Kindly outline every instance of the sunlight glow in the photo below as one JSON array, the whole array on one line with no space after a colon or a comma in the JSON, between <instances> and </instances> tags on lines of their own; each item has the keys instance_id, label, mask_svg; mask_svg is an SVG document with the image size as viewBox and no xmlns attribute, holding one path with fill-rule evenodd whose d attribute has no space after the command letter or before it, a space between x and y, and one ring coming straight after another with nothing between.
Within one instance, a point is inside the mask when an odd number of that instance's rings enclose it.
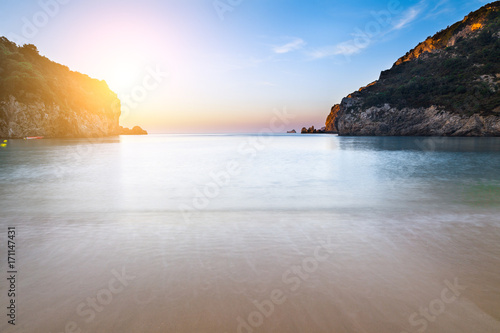
<instances>
[{"instance_id":1,"label":"sunlight glow","mask_svg":"<svg viewBox=\"0 0 500 333\"><path fill-rule=\"evenodd\" d=\"M136 59L132 58L124 59L116 58L120 59L114 63L111 67L102 74L111 89L118 94L128 93L133 86L137 84L137 81L140 74L142 63Z\"/></svg>"}]
</instances>

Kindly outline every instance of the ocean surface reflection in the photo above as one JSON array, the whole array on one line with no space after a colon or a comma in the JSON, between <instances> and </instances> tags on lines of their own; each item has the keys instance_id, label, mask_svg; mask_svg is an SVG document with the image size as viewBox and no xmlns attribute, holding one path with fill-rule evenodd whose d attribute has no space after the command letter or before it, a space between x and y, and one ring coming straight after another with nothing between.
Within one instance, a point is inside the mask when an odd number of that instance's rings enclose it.
<instances>
[{"instance_id":1,"label":"ocean surface reflection","mask_svg":"<svg viewBox=\"0 0 500 333\"><path fill-rule=\"evenodd\" d=\"M0 223L5 231L9 225L16 227L18 275L17 288L18 318L15 328L4 318L0 323L1 332L419 332L500 332L500 140L495 138L354 138L323 135L287 135L262 139L253 135L155 135L146 137L108 138L100 141L72 140L9 141L0 151ZM1 304L7 304L7 279L0 280ZM2 246L0 262L6 263L6 246Z\"/></svg>"}]
</instances>

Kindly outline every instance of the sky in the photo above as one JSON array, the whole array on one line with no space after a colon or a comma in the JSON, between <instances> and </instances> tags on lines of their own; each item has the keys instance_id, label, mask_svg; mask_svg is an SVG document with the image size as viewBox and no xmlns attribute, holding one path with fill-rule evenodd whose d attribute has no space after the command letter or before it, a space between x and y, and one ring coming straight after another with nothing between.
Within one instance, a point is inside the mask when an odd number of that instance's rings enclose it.
<instances>
[{"instance_id":1,"label":"sky","mask_svg":"<svg viewBox=\"0 0 500 333\"><path fill-rule=\"evenodd\" d=\"M391 67L396 60L429 36L450 25L489 2L477 0L420 0L414 1L392 0L376 1L302 0L29 0L0 0L0 34L21 45L28 43L36 45L41 54L70 68L106 82L122 101L121 124L128 127L139 125L152 133L252 133L267 129L277 110L289 114L286 124L288 130L312 126L322 128L332 106L350 93L378 79L380 72Z\"/></svg>"}]
</instances>

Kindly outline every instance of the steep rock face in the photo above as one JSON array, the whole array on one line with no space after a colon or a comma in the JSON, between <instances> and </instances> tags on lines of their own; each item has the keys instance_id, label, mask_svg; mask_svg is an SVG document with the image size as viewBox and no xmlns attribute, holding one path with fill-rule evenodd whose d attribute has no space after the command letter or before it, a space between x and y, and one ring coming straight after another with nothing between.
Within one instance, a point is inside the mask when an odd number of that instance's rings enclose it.
<instances>
[{"instance_id":1,"label":"steep rock face","mask_svg":"<svg viewBox=\"0 0 500 333\"><path fill-rule=\"evenodd\" d=\"M0 138L22 138L28 136L61 137L98 137L118 134L119 128L119 119L120 113L119 108L115 108L115 112L101 112L82 110L77 111L69 109L63 109L61 106L54 104L46 106L42 101L27 103L18 102L15 97L10 96L9 101L0 101Z\"/></svg>"},{"instance_id":2,"label":"steep rock face","mask_svg":"<svg viewBox=\"0 0 500 333\"><path fill-rule=\"evenodd\" d=\"M326 131L329 132L336 132L337 130L335 126L335 120L339 111L340 111L340 104L337 104L333 106L329 115L327 118L326 123Z\"/></svg>"},{"instance_id":3,"label":"steep rock face","mask_svg":"<svg viewBox=\"0 0 500 333\"><path fill-rule=\"evenodd\" d=\"M336 125L339 131L343 135L376 136L500 136L500 120L498 116L481 116L476 114L471 116L464 116L451 113L434 106L427 108L409 108L397 109L387 104L381 107L372 107L360 112L350 112L345 114L342 118L337 121Z\"/></svg>"},{"instance_id":4,"label":"steep rock face","mask_svg":"<svg viewBox=\"0 0 500 333\"><path fill-rule=\"evenodd\" d=\"M121 106L116 94L112 92L104 81L93 79L83 74L71 71L65 66L55 63L40 55L34 45L18 46L4 37L0 37L0 138L22 138L27 136L62 137L94 137L120 134L119 121Z\"/></svg>"},{"instance_id":5,"label":"steep rock face","mask_svg":"<svg viewBox=\"0 0 500 333\"><path fill-rule=\"evenodd\" d=\"M332 108L326 123L328 129L337 129L340 135L447 136L500 136L500 64L498 60L500 56L500 0L487 5L470 14L461 21L429 38L398 60L390 70L382 72L379 80L351 94Z\"/></svg>"}]
</instances>

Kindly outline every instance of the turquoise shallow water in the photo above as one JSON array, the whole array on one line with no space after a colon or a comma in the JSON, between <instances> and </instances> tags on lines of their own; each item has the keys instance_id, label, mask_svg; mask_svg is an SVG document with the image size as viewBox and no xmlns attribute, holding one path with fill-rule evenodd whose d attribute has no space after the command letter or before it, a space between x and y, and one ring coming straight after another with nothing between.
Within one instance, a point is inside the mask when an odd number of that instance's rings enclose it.
<instances>
[{"instance_id":1,"label":"turquoise shallow water","mask_svg":"<svg viewBox=\"0 0 500 333\"><path fill-rule=\"evenodd\" d=\"M61 332L68 326L70 332L317 332L498 332L500 315L500 138L386 138L288 135L265 137L254 135L153 135L145 137L123 137L97 139L10 141L0 149L0 226L16 226L19 265L18 324L15 328L0 321L1 332ZM451 303L442 301L450 282L464 287ZM131 279L121 285L109 283L125 271ZM5 267L6 247L0 248L0 263ZM0 300L4 305L8 299L3 291ZM1 280L0 287L5 290L7 281ZM430 314L418 312L429 307Z\"/></svg>"},{"instance_id":2,"label":"turquoise shallow water","mask_svg":"<svg viewBox=\"0 0 500 333\"><path fill-rule=\"evenodd\" d=\"M350 211L354 209L417 209L422 206L447 209L457 206L494 206L499 203L500 165L500 139L449 138L445 139L413 138L347 138L332 136L279 136L262 138L258 136L192 136L173 136L126 137L91 141L83 140L10 141L7 147L0 151L0 173L2 210L13 215L34 213L38 214L122 212L178 211L180 205L195 206L193 199L205 197L196 201L203 211L266 210L298 210L313 209ZM228 173L228 164L238 166L229 180L223 175ZM30 205L19 204L19 197Z\"/></svg>"}]
</instances>

